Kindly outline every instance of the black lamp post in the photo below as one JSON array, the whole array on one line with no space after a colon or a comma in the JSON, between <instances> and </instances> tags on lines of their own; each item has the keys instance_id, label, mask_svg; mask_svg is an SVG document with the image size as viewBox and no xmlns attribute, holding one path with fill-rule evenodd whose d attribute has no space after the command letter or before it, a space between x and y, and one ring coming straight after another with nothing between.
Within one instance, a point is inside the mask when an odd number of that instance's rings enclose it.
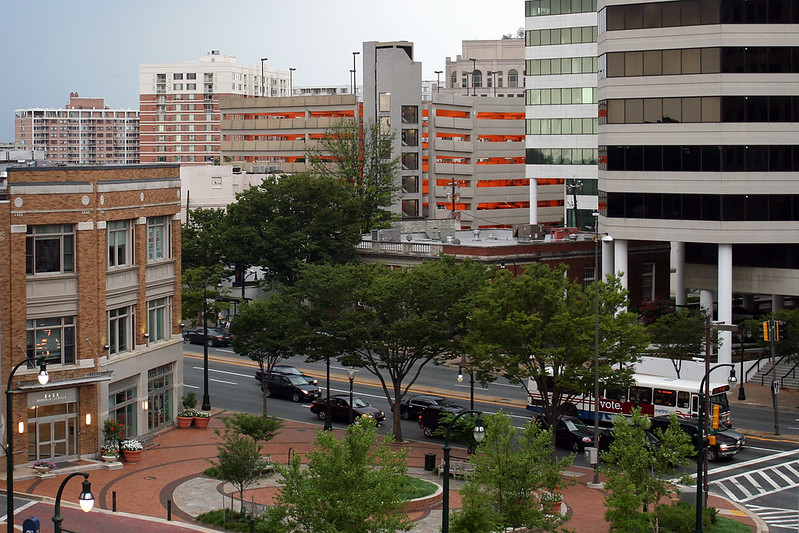
<instances>
[{"instance_id":1,"label":"black lamp post","mask_svg":"<svg viewBox=\"0 0 799 533\"><path fill-rule=\"evenodd\" d=\"M205 280L203 288L203 341L204 346L203 355L203 383L204 389L201 408L206 411L210 410L211 408L209 392L209 368L208 343L207 310L207 288L209 281L216 278L216 276L211 276ZM242 285L244 285L244 277L242 280Z\"/></svg>"},{"instance_id":2,"label":"black lamp post","mask_svg":"<svg viewBox=\"0 0 799 533\"><path fill-rule=\"evenodd\" d=\"M264 88L265 84L264 73L264 62L268 60L268 58L262 58L260 59L261 63L261 95L263 98L264 94Z\"/></svg>"},{"instance_id":3,"label":"black lamp post","mask_svg":"<svg viewBox=\"0 0 799 533\"><path fill-rule=\"evenodd\" d=\"M15 372L24 364L31 362L31 360L27 358L14 366L9 375L6 392L6 440L7 484L6 494L7 496L7 529L8 533L14 533L14 494L13 481L14 461L13 457L14 451L14 439L12 399L13 397L12 380ZM50 380L46 370L45 358L40 358L33 361L41 367L37 378L40 384L44 385Z\"/></svg>"},{"instance_id":4,"label":"black lamp post","mask_svg":"<svg viewBox=\"0 0 799 533\"><path fill-rule=\"evenodd\" d=\"M444 72L443 71L437 70L438 71L433 71L436 73L437 77L437 93L440 92L440 74Z\"/></svg>"},{"instance_id":5,"label":"black lamp post","mask_svg":"<svg viewBox=\"0 0 799 533\"><path fill-rule=\"evenodd\" d=\"M728 383L736 383L736 379L734 365L731 363L721 363L707 370L700 383L699 394L698 442L699 448L697 459L696 511L695 533L703 533L703 528L702 517L705 500L704 499L703 476L705 456L706 451L704 430L706 425L705 416L705 403L706 399L705 394L705 388L709 375L714 370L723 367L730 367L730 373L728 379Z\"/></svg>"},{"instance_id":6,"label":"black lamp post","mask_svg":"<svg viewBox=\"0 0 799 533\"><path fill-rule=\"evenodd\" d=\"M60 510L61 499L63 491L68 481L74 477L83 475L84 479L82 483L82 491L79 497L79 503L81 508L84 512L88 512L93 508L94 502L94 498L91 492L91 483L88 481L89 473L76 472L68 475L60 484L55 502L54 515L52 519L54 526L54 533L62 533L61 525L63 521Z\"/></svg>"},{"instance_id":7,"label":"black lamp post","mask_svg":"<svg viewBox=\"0 0 799 533\"><path fill-rule=\"evenodd\" d=\"M474 411L474 372L472 368L467 368L470 376L470 409ZM464 378L463 373L463 364L459 366L457 381L462 384Z\"/></svg>"},{"instance_id":8,"label":"black lamp post","mask_svg":"<svg viewBox=\"0 0 799 533\"><path fill-rule=\"evenodd\" d=\"M353 383L356 371L355 369L348 369L347 373L349 381L349 424L353 423L354 416L353 403Z\"/></svg>"},{"instance_id":9,"label":"black lamp post","mask_svg":"<svg viewBox=\"0 0 799 533\"><path fill-rule=\"evenodd\" d=\"M600 243L612 242L613 238L606 234L600 240L598 228L598 212L594 212L594 275L595 293L594 312L595 310L594 353L593 363L594 369L594 425L593 446L596 450L596 462L594 463L593 482L591 485L594 489L603 487L599 480L599 409L600 386L599 379L599 284L601 280L601 276L599 270L599 253Z\"/></svg>"},{"instance_id":10,"label":"black lamp post","mask_svg":"<svg viewBox=\"0 0 799 533\"><path fill-rule=\"evenodd\" d=\"M442 533L449 533L449 484L450 462L450 436L451 430L457 420L462 416L468 414L477 414L476 424L473 430L473 437L479 444L485 436L485 430L482 424L482 412L472 410L459 412L448 425L446 431L443 449L444 457L443 487L442 502L443 509L442 522Z\"/></svg>"},{"instance_id":11,"label":"black lamp post","mask_svg":"<svg viewBox=\"0 0 799 533\"><path fill-rule=\"evenodd\" d=\"M358 51L352 51L353 58L352 81L352 93L356 95L357 89L357 82L356 75L357 71L356 64L356 56L361 53Z\"/></svg>"},{"instance_id":12,"label":"black lamp post","mask_svg":"<svg viewBox=\"0 0 799 533\"><path fill-rule=\"evenodd\" d=\"M745 348L744 343L746 338L750 336L749 331L743 324L740 331L741 337L741 347L740 370L741 377L739 386L738 399L741 400L746 400L746 397L744 385L745 380L744 365Z\"/></svg>"}]
</instances>

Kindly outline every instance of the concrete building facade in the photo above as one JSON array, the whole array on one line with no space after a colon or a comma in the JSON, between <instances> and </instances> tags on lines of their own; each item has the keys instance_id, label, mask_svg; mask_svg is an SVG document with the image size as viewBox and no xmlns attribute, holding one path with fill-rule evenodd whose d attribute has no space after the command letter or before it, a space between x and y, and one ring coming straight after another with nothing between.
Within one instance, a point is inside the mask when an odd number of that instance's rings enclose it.
<instances>
[{"instance_id":1,"label":"concrete building facade","mask_svg":"<svg viewBox=\"0 0 799 533\"><path fill-rule=\"evenodd\" d=\"M106 106L103 98L80 97L78 93L70 93L70 102L61 109L32 108L15 110L15 144L20 147L45 152L46 159L56 164L84 165L107 164L135 164L139 162L139 114L136 110L112 109Z\"/></svg>"},{"instance_id":2,"label":"concrete building facade","mask_svg":"<svg viewBox=\"0 0 799 533\"><path fill-rule=\"evenodd\" d=\"M103 441L101 431L104 419L111 418L124 424L124 434L130 438L150 433L172 424L180 399L182 372L180 237L180 183L177 165L136 166L9 168L0 206L0 259L6 267L0 277L0 368L5 383L14 365L23 362L10 381L14 390L11 420L5 420L4 426L22 427L25 434L15 439L15 462L19 464L42 459L56 461L95 457ZM38 384L34 362L44 359L51 380L45 385Z\"/></svg>"},{"instance_id":3,"label":"concrete building facade","mask_svg":"<svg viewBox=\"0 0 799 533\"><path fill-rule=\"evenodd\" d=\"M478 96L490 96L512 98L523 98L525 82L524 73L525 47L524 38L507 38L492 40L462 40L462 52L453 59L447 56L440 90L452 94Z\"/></svg>"},{"instance_id":4,"label":"concrete building facade","mask_svg":"<svg viewBox=\"0 0 799 533\"><path fill-rule=\"evenodd\" d=\"M795 179L799 152L799 29L799 9L795 2L728 2L723 0L650 2L635 0L600 0L598 24L599 180L600 228L614 235L615 271L628 272L628 242L634 238L671 243L676 257L676 303L683 306L688 290L700 291L700 303L720 321L731 324L734 297L740 294L743 307L750 307L757 296L769 298L777 310L788 296L799 296L799 182ZM719 360L730 363L732 342L729 332L723 332ZM666 272L649 272L652 277L667 276Z\"/></svg>"},{"instance_id":5,"label":"concrete building facade","mask_svg":"<svg viewBox=\"0 0 799 533\"><path fill-rule=\"evenodd\" d=\"M218 100L220 96L229 95L264 96L290 96L291 71L265 67L265 58L259 66L239 65L236 56L224 55L215 49L199 60L177 63L153 64L142 64L139 68L139 78L141 158L141 163L156 163L205 164L218 159L220 154L220 118Z\"/></svg>"}]
</instances>

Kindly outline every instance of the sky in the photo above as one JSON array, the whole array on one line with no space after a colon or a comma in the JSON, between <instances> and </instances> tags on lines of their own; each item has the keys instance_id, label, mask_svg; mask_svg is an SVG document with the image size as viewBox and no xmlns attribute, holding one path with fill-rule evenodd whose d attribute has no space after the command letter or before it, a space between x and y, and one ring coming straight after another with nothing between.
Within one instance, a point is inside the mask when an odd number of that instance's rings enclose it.
<instances>
[{"instance_id":1,"label":"sky","mask_svg":"<svg viewBox=\"0 0 799 533\"><path fill-rule=\"evenodd\" d=\"M435 70L444 70L446 56L454 59L461 51L461 40L498 39L524 26L524 0L221 0L132 0L127 2L88 0L30 0L5 3L2 10L4 51L0 56L0 67L4 78L0 88L0 142L13 142L14 109L65 107L72 91L86 97L103 97L108 108L138 109L138 65L145 63L164 63L196 60L213 50L237 57L238 64L259 65L262 57L269 58L265 65L280 69L295 68L293 85L349 85L353 51L362 51L362 41L413 41L416 61L421 61L423 80L436 80ZM358 63L358 84L362 80Z\"/></svg>"}]
</instances>

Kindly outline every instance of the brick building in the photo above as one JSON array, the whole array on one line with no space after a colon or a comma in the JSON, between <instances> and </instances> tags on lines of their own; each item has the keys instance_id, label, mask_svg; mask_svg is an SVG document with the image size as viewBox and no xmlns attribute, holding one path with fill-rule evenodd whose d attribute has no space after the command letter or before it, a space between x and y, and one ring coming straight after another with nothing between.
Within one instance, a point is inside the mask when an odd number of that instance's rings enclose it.
<instances>
[{"instance_id":1,"label":"brick building","mask_svg":"<svg viewBox=\"0 0 799 533\"><path fill-rule=\"evenodd\" d=\"M16 463L45 459L56 461L90 457L100 450L102 421L110 417L123 422L128 437L146 434L172 423L182 387L180 232L180 185L178 164L161 166L8 168L5 186L0 188L0 263L7 266L0 273L0 367L4 384L15 364L46 357L50 381L42 387L36 379L37 368L31 363L20 366L10 381L13 391L13 419L4 421L7 428L23 423L24 435L15 438Z\"/></svg>"}]
</instances>

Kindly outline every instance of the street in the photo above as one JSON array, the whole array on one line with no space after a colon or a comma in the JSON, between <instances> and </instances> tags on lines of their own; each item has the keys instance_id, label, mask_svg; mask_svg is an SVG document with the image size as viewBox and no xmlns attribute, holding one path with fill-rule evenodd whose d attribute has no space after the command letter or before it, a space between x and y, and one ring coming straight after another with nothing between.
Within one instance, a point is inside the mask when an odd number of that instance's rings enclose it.
<instances>
[{"instance_id":1,"label":"street","mask_svg":"<svg viewBox=\"0 0 799 533\"><path fill-rule=\"evenodd\" d=\"M708 481L710 491L742 504L760 515L774 532L795 531L799 528L799 513L796 508L799 497L799 449L796 442L774 437L755 437L748 435L746 447L732 459L710 463ZM209 348L209 381L211 405L217 408L254 413L262 412L260 385L254 378L256 366L251 360L237 356L230 348ZM526 393L522 387L499 380L484 388L475 382L475 409L490 413L500 410L511 415L518 427L533 417L526 409ZM430 365L425 368L409 394L434 393L443 395L468 408L469 404L469 375L465 374L463 382L457 383L457 368ZM387 419L379 430L381 434L390 434L392 425L389 405L376 379L361 369L353 381L353 393L386 413ZM769 434L774 428L771 408L733 405L732 414L735 427ZM310 412L308 405L271 397L267 402L270 415L307 422L315 422L322 428L324 422ZM201 386L203 370L202 347L185 344L184 386L202 396ZM326 394L325 363L306 363L301 356L286 361L317 378L324 398ZM346 369L331 361L331 394L349 394L349 386ZM799 435L799 423L794 412L781 413L781 435ZM407 440L427 440L414 420L402 422L403 438ZM575 462L581 465L582 457L576 456ZM336 427L344 427L341 422L333 422ZM566 455L565 450L559 450L558 455Z\"/></svg>"}]
</instances>

